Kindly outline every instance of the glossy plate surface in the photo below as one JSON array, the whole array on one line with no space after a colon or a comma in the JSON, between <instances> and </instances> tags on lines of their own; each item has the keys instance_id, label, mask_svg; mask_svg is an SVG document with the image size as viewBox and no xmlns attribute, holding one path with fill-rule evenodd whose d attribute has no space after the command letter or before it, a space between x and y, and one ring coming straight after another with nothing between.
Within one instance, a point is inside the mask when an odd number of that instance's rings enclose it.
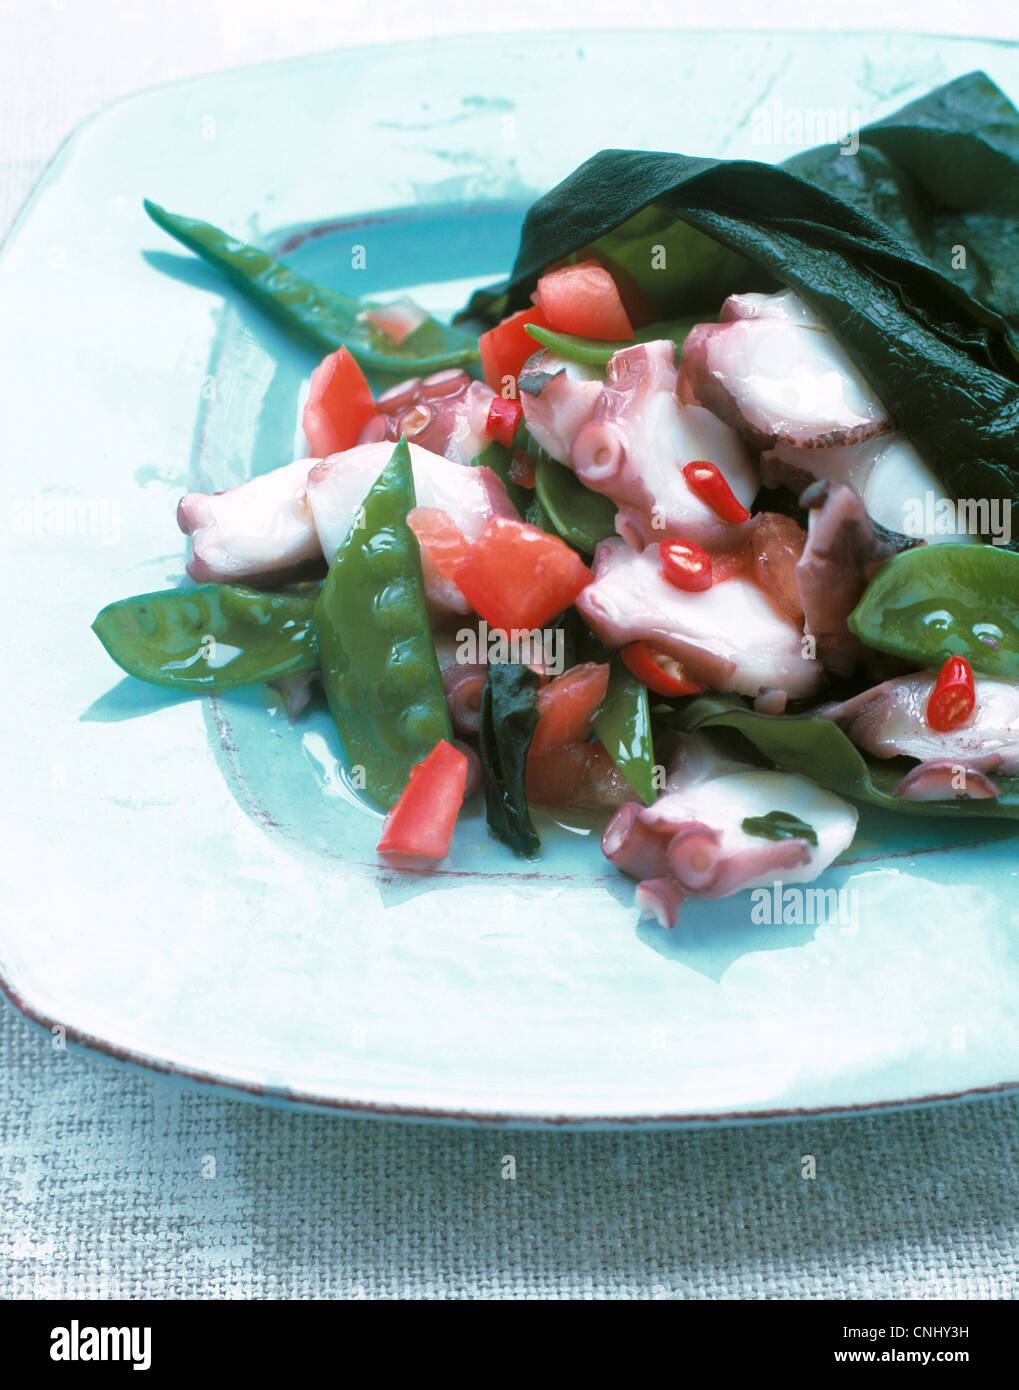
<instances>
[{"instance_id":1,"label":"glossy plate surface","mask_svg":"<svg viewBox=\"0 0 1019 1390\"><path fill-rule=\"evenodd\" d=\"M780 160L796 146L761 142L765 133L836 118L868 120L975 66L1019 94L1019 59L1011 46L909 36L650 34L479 39L346 52L229 73L142 93L99 114L61 150L13 231L0 260L0 339L8 672L4 717L6 846L11 854L0 927L0 968L7 991L32 1018L115 1055L280 1101L378 1113L562 1123L681 1123L884 1105L1001 1089L1019 1081L1017 867L1009 823L936 822L867 814L853 848L819 886L842 890L841 911L811 922L753 922L749 895L689 907L672 935L635 919L632 885L601 859L593 820L540 818L546 856L526 865L489 840L477 812L434 877L402 875L375 866L377 820L353 804L328 716L316 711L291 728L262 689L202 702L121 680L88 627L109 600L180 583L186 551L173 512L184 489L223 487L292 458L301 390L313 364L146 221L143 195L278 249L296 266L354 292L408 290L442 313L509 267L526 203L601 146L631 146Z\"/></svg>"}]
</instances>

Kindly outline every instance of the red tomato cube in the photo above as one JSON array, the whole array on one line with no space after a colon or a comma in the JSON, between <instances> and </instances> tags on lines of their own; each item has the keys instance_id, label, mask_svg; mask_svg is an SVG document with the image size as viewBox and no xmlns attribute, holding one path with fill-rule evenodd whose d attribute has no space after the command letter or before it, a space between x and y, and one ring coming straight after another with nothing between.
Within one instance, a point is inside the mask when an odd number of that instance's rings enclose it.
<instances>
[{"instance_id":1,"label":"red tomato cube","mask_svg":"<svg viewBox=\"0 0 1019 1390\"><path fill-rule=\"evenodd\" d=\"M538 282L537 301L550 326L556 331L603 341L634 340L634 331L611 273L595 261L589 260L573 266L564 266L541 277Z\"/></svg>"},{"instance_id":2,"label":"red tomato cube","mask_svg":"<svg viewBox=\"0 0 1019 1390\"><path fill-rule=\"evenodd\" d=\"M511 379L516 391L516 380L525 362L535 353L541 350L540 344L526 332L525 324L530 323L546 328L551 326L540 308L530 306L505 319L480 337L479 346L484 380L498 395L502 394L507 378Z\"/></svg>"},{"instance_id":3,"label":"red tomato cube","mask_svg":"<svg viewBox=\"0 0 1019 1390\"><path fill-rule=\"evenodd\" d=\"M353 447L364 426L374 413L374 404L370 388L358 364L345 347L323 358L312 374L309 396L303 414L303 428L312 457L323 458Z\"/></svg>"},{"instance_id":4,"label":"red tomato cube","mask_svg":"<svg viewBox=\"0 0 1019 1390\"><path fill-rule=\"evenodd\" d=\"M385 820L377 852L405 859L436 861L448 854L457 817L464 798L468 771L468 760L465 754L442 739L424 760L412 768L406 787Z\"/></svg>"},{"instance_id":5,"label":"red tomato cube","mask_svg":"<svg viewBox=\"0 0 1019 1390\"><path fill-rule=\"evenodd\" d=\"M539 628L570 606L594 576L577 554L566 543L534 526L501 516L492 519L455 572L455 583L475 610L493 627L506 631Z\"/></svg>"}]
</instances>

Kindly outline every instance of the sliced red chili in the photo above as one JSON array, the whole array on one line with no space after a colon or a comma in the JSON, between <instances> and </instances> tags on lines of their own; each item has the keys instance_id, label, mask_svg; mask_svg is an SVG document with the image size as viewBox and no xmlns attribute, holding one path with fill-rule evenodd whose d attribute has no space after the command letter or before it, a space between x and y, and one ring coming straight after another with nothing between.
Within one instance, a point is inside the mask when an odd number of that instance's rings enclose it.
<instances>
[{"instance_id":1,"label":"sliced red chili","mask_svg":"<svg viewBox=\"0 0 1019 1390\"><path fill-rule=\"evenodd\" d=\"M660 695L670 697L703 693L707 687L689 678L680 662L647 643L638 641L620 648L620 657L633 675L651 690Z\"/></svg>"},{"instance_id":2,"label":"sliced red chili","mask_svg":"<svg viewBox=\"0 0 1019 1390\"><path fill-rule=\"evenodd\" d=\"M688 591L704 591L712 586L712 557L699 546L692 542L675 539L670 539L659 543L659 554L662 572L665 578L676 587Z\"/></svg>"},{"instance_id":3,"label":"sliced red chili","mask_svg":"<svg viewBox=\"0 0 1019 1390\"><path fill-rule=\"evenodd\" d=\"M749 520L750 513L738 500L724 476L716 465L708 461L692 461L683 467L683 474L691 490L725 522L736 524Z\"/></svg>"},{"instance_id":4,"label":"sliced red chili","mask_svg":"<svg viewBox=\"0 0 1019 1390\"><path fill-rule=\"evenodd\" d=\"M505 398L496 394L490 405L485 427L487 435L508 448L512 448L516 432L523 415L522 407L518 400Z\"/></svg>"},{"instance_id":5,"label":"sliced red chili","mask_svg":"<svg viewBox=\"0 0 1019 1390\"><path fill-rule=\"evenodd\" d=\"M926 716L928 724L934 732L947 733L963 725L971 716L975 707L975 685L972 669L968 661L961 657L949 657L942 667L927 705Z\"/></svg>"}]
</instances>

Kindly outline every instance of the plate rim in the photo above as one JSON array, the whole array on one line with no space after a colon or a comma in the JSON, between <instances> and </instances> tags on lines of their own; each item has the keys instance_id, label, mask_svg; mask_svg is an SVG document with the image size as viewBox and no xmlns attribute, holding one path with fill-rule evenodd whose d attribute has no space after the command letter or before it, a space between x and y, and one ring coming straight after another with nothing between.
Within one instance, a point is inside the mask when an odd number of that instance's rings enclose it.
<instances>
[{"instance_id":1,"label":"plate rim","mask_svg":"<svg viewBox=\"0 0 1019 1390\"><path fill-rule=\"evenodd\" d=\"M481 31L424 36L414 39L339 46L215 69L157 82L121 93L80 118L65 134L43 164L0 239L0 256L4 253L53 172L56 164L89 128L120 107L158 93L295 65L330 60L349 53L363 56L435 46L448 46L461 42L497 44L500 40L553 39L574 38L583 43L604 35L649 37L687 32L698 36L711 35L742 36L843 38L928 39L951 43L976 43L1003 48L1019 49L1019 40L960 32L945 33L916 29L888 31L869 27L809 30L790 26L774 28L747 25L721 29L708 26L649 26L637 29L626 25L604 25L593 31L566 26L544 29Z\"/></svg>"},{"instance_id":2,"label":"plate rim","mask_svg":"<svg viewBox=\"0 0 1019 1390\"><path fill-rule=\"evenodd\" d=\"M24 995L7 972L6 962L0 957L0 991L26 1021L89 1052L157 1076L165 1076L229 1098L347 1117L545 1130L680 1129L843 1117L1005 1097L1019 1093L1019 1080L913 1096L808 1107L796 1106L714 1112L585 1114L461 1108L372 1101L229 1077L219 1071L187 1066L114 1041L55 1018ZM187 89L310 64L325 64L347 56L355 58L466 44L575 39L580 44L623 35L652 41L655 35L674 37L677 27L608 25L593 31L570 27L457 33L390 42L346 45L196 73L128 91L83 116L63 137L42 166L0 239L0 259L8 252L39 200L84 134L122 107L174 89ZM722 29L699 26L689 32L702 36L835 39L876 37L904 41L917 37L949 44L969 43L1019 51L1019 39L919 30L888 31L871 28L820 30L742 26Z\"/></svg>"},{"instance_id":3,"label":"plate rim","mask_svg":"<svg viewBox=\"0 0 1019 1390\"><path fill-rule=\"evenodd\" d=\"M0 990L23 1017L51 1034L60 1029L65 1040L103 1057L147 1072L204 1087L232 1098L352 1118L390 1119L408 1122L455 1123L462 1126L523 1128L540 1130L677 1129L845 1117L996 1098L1019 1093L1019 1080L927 1095L816 1107L794 1107L678 1114L569 1115L513 1111L456 1109L319 1095L306 1090L232 1079L212 1071L182 1066L62 1023L33 1006L8 980L0 960Z\"/></svg>"}]
</instances>

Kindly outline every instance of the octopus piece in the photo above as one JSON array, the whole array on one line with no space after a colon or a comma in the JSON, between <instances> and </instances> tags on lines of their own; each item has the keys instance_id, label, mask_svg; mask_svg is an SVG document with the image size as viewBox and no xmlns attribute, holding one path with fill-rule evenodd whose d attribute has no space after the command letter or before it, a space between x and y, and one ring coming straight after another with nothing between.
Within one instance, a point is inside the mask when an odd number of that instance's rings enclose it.
<instances>
[{"instance_id":1,"label":"octopus piece","mask_svg":"<svg viewBox=\"0 0 1019 1390\"><path fill-rule=\"evenodd\" d=\"M604 644L612 648L643 640L680 662L692 679L717 690L733 691L753 697L764 689L785 691L792 698L810 695L819 688L823 674L820 664L804 655L802 625L789 618L744 572L697 593L679 589L662 576L657 545L638 553L620 539L601 542L594 555L594 581L580 593L575 604L583 619Z\"/></svg>"},{"instance_id":2,"label":"octopus piece","mask_svg":"<svg viewBox=\"0 0 1019 1390\"><path fill-rule=\"evenodd\" d=\"M587 422L575 434L569 456L570 465L585 486L608 497L617 505L616 530L637 549L670 536L681 536L706 548L736 548L745 538L750 523L728 524L692 491L681 469L687 463L708 460L717 466L740 503L748 509L759 487L758 471L738 433L700 405L681 404L676 397L675 345L667 339L625 348L609 358L606 383Z\"/></svg>"},{"instance_id":3,"label":"octopus piece","mask_svg":"<svg viewBox=\"0 0 1019 1390\"><path fill-rule=\"evenodd\" d=\"M420 507L434 507L446 512L469 542L475 541L493 517L519 518L501 480L487 467L467 467L412 443L409 447L416 498ZM317 463L307 477L307 498L322 552L330 562L355 523L365 497L393 454L389 441L358 446ZM454 582L441 576L422 550L422 570L428 607L434 617L469 613L472 609Z\"/></svg>"},{"instance_id":4,"label":"octopus piece","mask_svg":"<svg viewBox=\"0 0 1019 1390\"><path fill-rule=\"evenodd\" d=\"M953 799L992 799L998 797L999 789L986 773L973 767L943 759L924 762L912 769L894 788L893 794L903 800L920 801L939 801Z\"/></svg>"},{"instance_id":5,"label":"octopus piece","mask_svg":"<svg viewBox=\"0 0 1019 1390\"><path fill-rule=\"evenodd\" d=\"M192 553L186 567L188 575L197 582L235 582L288 571L305 562L322 556L306 493L308 474L321 460L309 458L299 460L220 493L188 493L178 504L177 519L180 530L191 538Z\"/></svg>"},{"instance_id":6,"label":"octopus piece","mask_svg":"<svg viewBox=\"0 0 1019 1390\"><path fill-rule=\"evenodd\" d=\"M793 774L747 769L733 771L729 760L714 767L698 754L686 771L671 772L664 794L649 808L630 801L615 814L603 834L602 849L608 859L629 876L638 879L637 903L643 915L652 915L667 929L675 925L684 902L690 898L718 898L755 887L804 882L814 879L853 841L858 813L842 799ZM766 816L777 809L794 815L814 831L816 846L807 837L772 840L751 834L744 826L745 819Z\"/></svg>"},{"instance_id":7,"label":"octopus piece","mask_svg":"<svg viewBox=\"0 0 1019 1390\"><path fill-rule=\"evenodd\" d=\"M962 541L967 538L954 533L944 534L927 524L926 497L940 497L944 487L916 450L902 434L894 433L885 440L865 478L861 494L867 513L876 524L888 532L908 537L913 544L922 540L930 544Z\"/></svg>"},{"instance_id":8,"label":"octopus piece","mask_svg":"<svg viewBox=\"0 0 1019 1390\"><path fill-rule=\"evenodd\" d=\"M816 479L849 484L861 495L865 510L875 524L888 532L908 538L912 543L958 541L958 535L937 532L927 524L925 495L940 496L943 490L935 475L902 433L894 432L857 443L820 449L802 448L780 445L761 456L761 484L768 488L785 486L799 494Z\"/></svg>"},{"instance_id":9,"label":"octopus piece","mask_svg":"<svg viewBox=\"0 0 1019 1390\"><path fill-rule=\"evenodd\" d=\"M976 706L968 721L950 732L937 732L928 725L925 711L937 677L933 673L922 672L893 678L867 690L846 701L822 705L814 715L834 721L857 746L881 759L907 755L924 763L948 761L972 769L1009 776L1019 774L1019 682L975 676Z\"/></svg>"},{"instance_id":10,"label":"octopus piece","mask_svg":"<svg viewBox=\"0 0 1019 1390\"><path fill-rule=\"evenodd\" d=\"M437 633L435 637L435 651L451 720L455 731L460 734L473 735L479 731L481 702L487 675L487 666L479 663L465 663L458 658L461 633L455 638L449 634Z\"/></svg>"},{"instance_id":11,"label":"octopus piece","mask_svg":"<svg viewBox=\"0 0 1019 1390\"><path fill-rule=\"evenodd\" d=\"M464 800L468 799L478 790L482 783L483 773L480 757L476 749L469 743L461 739L453 739L453 746L466 756L468 764L467 777L464 794Z\"/></svg>"},{"instance_id":12,"label":"octopus piece","mask_svg":"<svg viewBox=\"0 0 1019 1390\"><path fill-rule=\"evenodd\" d=\"M859 443L823 448L803 448L782 443L760 455L761 485L767 488L787 487L798 495L816 480L848 483L862 495L869 474L877 458L889 441L902 439L902 435L894 434L877 436Z\"/></svg>"},{"instance_id":13,"label":"octopus piece","mask_svg":"<svg viewBox=\"0 0 1019 1390\"><path fill-rule=\"evenodd\" d=\"M807 542L794 569L804 613L805 632L815 639L817 659L828 669L840 675L849 675L855 668L863 651L862 643L849 631L848 620L874 572L894 551L894 547L877 536L860 497L854 488L845 483L817 482L805 491L800 502L809 512Z\"/></svg>"},{"instance_id":14,"label":"octopus piece","mask_svg":"<svg viewBox=\"0 0 1019 1390\"><path fill-rule=\"evenodd\" d=\"M363 428L358 440L358 445L389 440L395 442L403 435L412 443L461 464L468 464L490 442L486 432L488 413L495 393L484 382L473 381L464 370L446 369L423 380L416 378L399 383L376 399L376 413Z\"/></svg>"},{"instance_id":15,"label":"octopus piece","mask_svg":"<svg viewBox=\"0 0 1019 1390\"><path fill-rule=\"evenodd\" d=\"M824 323L790 290L778 294L731 296L723 306L720 323L696 325L684 342L677 392L682 401L706 407L760 448L772 449L781 444L808 450L856 443L890 431L893 425L884 407Z\"/></svg>"},{"instance_id":16,"label":"octopus piece","mask_svg":"<svg viewBox=\"0 0 1019 1390\"><path fill-rule=\"evenodd\" d=\"M292 726L311 700L314 686L319 682L321 677L319 671L305 671L282 676L267 684L279 694L288 717L288 721Z\"/></svg>"},{"instance_id":17,"label":"octopus piece","mask_svg":"<svg viewBox=\"0 0 1019 1390\"><path fill-rule=\"evenodd\" d=\"M561 359L545 349L530 357L518 375L520 401L528 431L538 445L559 462L569 466L572 444L578 432L590 420L604 388L601 376L595 369Z\"/></svg>"}]
</instances>

